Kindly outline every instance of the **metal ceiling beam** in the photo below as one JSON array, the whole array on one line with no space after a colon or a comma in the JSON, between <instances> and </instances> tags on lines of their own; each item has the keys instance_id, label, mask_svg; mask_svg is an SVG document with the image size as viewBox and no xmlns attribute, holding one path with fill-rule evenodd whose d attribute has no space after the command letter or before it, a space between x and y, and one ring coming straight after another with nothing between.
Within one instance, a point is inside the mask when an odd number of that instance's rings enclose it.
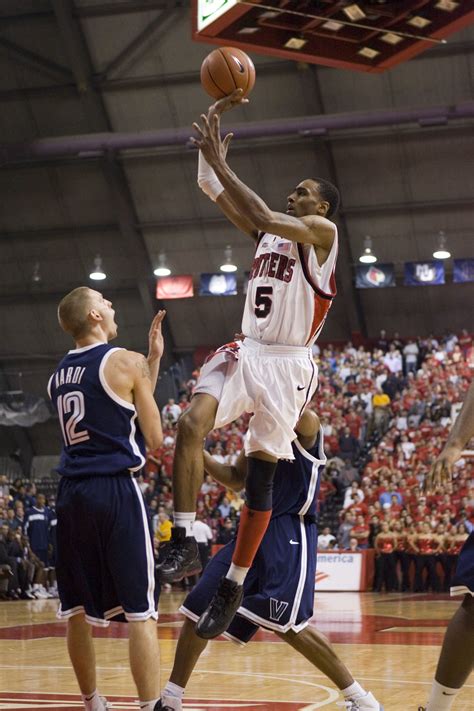
<instances>
[{"instance_id":1,"label":"metal ceiling beam","mask_svg":"<svg viewBox=\"0 0 474 711\"><path fill-rule=\"evenodd\" d=\"M129 255L133 272L145 312L150 320L155 315L157 302L145 276L152 273L153 269L143 236L137 227L138 221L134 206L133 199L123 168L112 153L107 151L102 165L116 213L119 228L123 243ZM94 70L88 47L79 20L74 15L74 0L51 0L58 26L68 54L84 111L91 130L109 132L111 128L106 108L101 96L93 86L92 79ZM173 360L171 354L174 344L169 325L165 322L164 326L167 349L164 360L169 362Z\"/></svg>"},{"instance_id":2,"label":"metal ceiling beam","mask_svg":"<svg viewBox=\"0 0 474 711\"><path fill-rule=\"evenodd\" d=\"M5 38L0 38L0 52L6 55L13 60L27 65L33 68L37 71L50 77L64 79L64 78L71 79L72 75L70 69L56 62L41 55L31 51Z\"/></svg>"},{"instance_id":3,"label":"metal ceiling beam","mask_svg":"<svg viewBox=\"0 0 474 711\"><path fill-rule=\"evenodd\" d=\"M454 105L446 105L349 112L247 122L226 126L226 131L234 134L235 139L250 139L263 137L295 135L308 136L321 136L333 131L352 129L361 129L417 123L430 126L454 120L474 119L474 101L465 101ZM74 155L79 158L86 157L92 153L113 151L140 150L162 146L189 146L189 127L131 133L121 132L113 132L98 128L96 133L48 138L13 144L0 144L0 162L7 163L42 158L47 158ZM92 108L101 99L88 80L84 85L81 80L78 87L86 107ZM91 118L95 119L100 118L96 112L90 110ZM104 125L104 120L94 121L96 125ZM57 5L61 0L52 0Z\"/></svg>"},{"instance_id":4,"label":"metal ceiling beam","mask_svg":"<svg viewBox=\"0 0 474 711\"><path fill-rule=\"evenodd\" d=\"M112 2L86 6L74 7L74 17L101 17L140 13L164 9L170 4L164 0L126 0L121 2L120 0L113 0ZM27 21L54 18L54 11L50 8L46 7L34 11L5 15L0 12L0 22L5 23L23 22ZM175 0L174 5L187 10L187 4L185 0Z\"/></svg>"},{"instance_id":5,"label":"metal ceiling beam","mask_svg":"<svg viewBox=\"0 0 474 711\"><path fill-rule=\"evenodd\" d=\"M172 86L189 83L194 84L199 82L199 71L187 71L189 72L172 73L114 79L98 80L98 75L94 76L92 83L103 91L111 92L144 90L164 86ZM15 89L0 90L0 101L15 101L27 98L32 98L48 96L68 96L77 92L76 85L72 82L58 85L33 86ZM273 74L294 73L301 70L301 66L297 62L281 61L259 63L258 68L259 77ZM468 55L474 51L474 42L459 42L442 46L443 57L464 55ZM441 53L436 48L412 58L411 63L423 60L440 58ZM320 67L320 71L326 71L326 67ZM164 3L159 4L163 8Z\"/></svg>"},{"instance_id":6,"label":"metal ceiling beam","mask_svg":"<svg viewBox=\"0 0 474 711\"><path fill-rule=\"evenodd\" d=\"M431 201L421 201L351 206L343 206L338 214L346 217L371 216L419 212L438 213L457 211L472 210L472 197ZM117 224L111 223L65 226L55 226L5 231L0 232L0 242L37 241L42 239L65 240L84 234L119 231ZM229 224L227 218L218 216L203 218L178 218L171 220L160 220L135 223L135 227L141 231L151 230L156 231L187 227L191 229L210 227L218 227Z\"/></svg>"},{"instance_id":7,"label":"metal ceiling beam","mask_svg":"<svg viewBox=\"0 0 474 711\"><path fill-rule=\"evenodd\" d=\"M129 62L138 49L143 49L144 45L153 38L156 40L166 32L171 24L174 23L177 11L172 9L171 3L167 3L168 7L162 10L156 18L151 22L128 43L108 64L103 71L95 78L95 82L103 86L103 82Z\"/></svg>"}]
</instances>

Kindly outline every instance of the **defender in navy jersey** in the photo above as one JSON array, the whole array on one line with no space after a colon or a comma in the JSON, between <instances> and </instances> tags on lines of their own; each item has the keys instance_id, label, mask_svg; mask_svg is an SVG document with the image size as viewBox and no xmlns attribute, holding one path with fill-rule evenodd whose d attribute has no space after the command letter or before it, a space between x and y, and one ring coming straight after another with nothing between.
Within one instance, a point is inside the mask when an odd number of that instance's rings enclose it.
<instances>
[{"instance_id":1,"label":"defender in navy jersey","mask_svg":"<svg viewBox=\"0 0 474 711\"><path fill-rule=\"evenodd\" d=\"M345 695L347 710L370 709L378 711L382 708L377 701L358 684L336 654L327 640L308 624L313 614L314 588L316 567L317 533L316 518L320 471L326 461L318 418L314 412L306 410L296 425L298 438L293 444L294 462L280 461L277 467L274 484L274 504L271 520L253 564L245 580L243 601L224 636L244 646L255 634L260 626L273 631L325 673ZM195 633L195 623L208 605L220 582L230 566L236 541L234 540L219 551L211 560L197 585L187 597L180 610L186 617L180 636L170 681L162 693L162 703L178 711L182 710L182 695L196 663L207 643ZM205 470L228 487L240 492L244 485L246 472L244 452L239 456L235 467L222 466L205 451Z\"/></svg>"},{"instance_id":2,"label":"defender in navy jersey","mask_svg":"<svg viewBox=\"0 0 474 711\"><path fill-rule=\"evenodd\" d=\"M463 601L451 620L447 628L427 706L419 707L419 711L449 711L458 693L471 674L474 664L474 531L471 532L460 552L450 591L452 596L464 595ZM429 489L438 484L443 484L451 479L454 464L461 458L463 451L474 436L474 380L471 384L462 408L456 420L443 450L435 461L428 477L427 488Z\"/></svg>"},{"instance_id":3,"label":"defender in navy jersey","mask_svg":"<svg viewBox=\"0 0 474 711\"><path fill-rule=\"evenodd\" d=\"M57 499L57 550L56 569L60 605L58 617L68 621L68 650L87 711L104 711L108 703L97 693L94 653L90 625L107 626L112 619L125 617L129 624L130 665L138 692L142 711L153 711L159 697L159 653L156 632L157 613L154 580L154 557L151 533L142 494L133 475L145 463L145 443L154 450L162 443L161 419L153 394L156 385L163 348L161 325L165 312L161 310L155 317L150 328L148 357L108 344L118 334L112 303L98 292L86 287L81 287L67 294L59 304L58 315L60 326L75 340L75 347L66 354L49 380L48 391L57 411L63 438L63 448L58 469L61 476Z\"/></svg>"}]
</instances>

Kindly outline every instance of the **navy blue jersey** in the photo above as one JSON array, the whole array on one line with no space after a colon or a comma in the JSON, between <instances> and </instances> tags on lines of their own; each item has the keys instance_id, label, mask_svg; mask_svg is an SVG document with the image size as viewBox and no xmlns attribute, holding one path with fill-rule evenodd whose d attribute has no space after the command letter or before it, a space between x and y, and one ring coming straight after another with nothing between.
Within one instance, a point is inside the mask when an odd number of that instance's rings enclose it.
<instances>
[{"instance_id":1,"label":"navy blue jersey","mask_svg":"<svg viewBox=\"0 0 474 711\"><path fill-rule=\"evenodd\" d=\"M106 362L110 355L119 349L108 344L100 343L69 351L51 377L48 386L48 391L58 413L64 443L58 472L64 476L113 475L126 470L138 471L145 463L145 443L139 425L135 406L116 395L107 383L104 373Z\"/></svg>"},{"instance_id":2,"label":"navy blue jersey","mask_svg":"<svg viewBox=\"0 0 474 711\"><path fill-rule=\"evenodd\" d=\"M50 510L46 507L40 509L36 507L32 507L26 511L25 520L24 533L28 536L33 552L40 551L45 551L48 549L49 539L50 517Z\"/></svg>"},{"instance_id":3,"label":"navy blue jersey","mask_svg":"<svg viewBox=\"0 0 474 711\"><path fill-rule=\"evenodd\" d=\"M272 518L285 514L304 514L317 515L317 500L319 489L319 468L325 464L327 459L324 452L322 428L314 447L308 451L304 449L297 439L293 441L292 446L295 457L294 461L279 460L276 470L273 487L273 507Z\"/></svg>"}]
</instances>

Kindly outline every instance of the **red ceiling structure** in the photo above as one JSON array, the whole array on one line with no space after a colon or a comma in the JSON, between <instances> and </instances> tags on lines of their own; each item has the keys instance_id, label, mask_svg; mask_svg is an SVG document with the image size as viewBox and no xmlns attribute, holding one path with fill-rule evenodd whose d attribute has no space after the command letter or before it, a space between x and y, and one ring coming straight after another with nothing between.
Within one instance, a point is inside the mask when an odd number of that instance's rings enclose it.
<instances>
[{"instance_id":1,"label":"red ceiling structure","mask_svg":"<svg viewBox=\"0 0 474 711\"><path fill-rule=\"evenodd\" d=\"M474 22L474 3L469 0L338 0L194 0L193 39L207 43L236 46L246 50L294 60L368 72L383 72L439 43L443 43L450 34Z\"/></svg>"}]
</instances>

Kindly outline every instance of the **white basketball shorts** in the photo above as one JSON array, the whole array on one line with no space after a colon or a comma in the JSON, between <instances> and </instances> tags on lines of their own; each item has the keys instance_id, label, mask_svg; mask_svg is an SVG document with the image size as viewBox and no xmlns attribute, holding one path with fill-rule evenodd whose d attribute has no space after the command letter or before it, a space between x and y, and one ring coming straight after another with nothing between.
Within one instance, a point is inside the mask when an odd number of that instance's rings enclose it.
<instances>
[{"instance_id":1,"label":"white basketball shorts","mask_svg":"<svg viewBox=\"0 0 474 711\"><path fill-rule=\"evenodd\" d=\"M227 344L218 349L203 366L194 394L210 394L219 402L215 424L216 428L223 427L239 417L245 412L253 413L245 440L245 452L248 457L252 452L261 451L280 459L294 460L291 444L296 436L294 428L305 407L312 397L317 387L317 368L309 348L280 345L265 345L247 337L242 341Z\"/></svg>"}]
</instances>

